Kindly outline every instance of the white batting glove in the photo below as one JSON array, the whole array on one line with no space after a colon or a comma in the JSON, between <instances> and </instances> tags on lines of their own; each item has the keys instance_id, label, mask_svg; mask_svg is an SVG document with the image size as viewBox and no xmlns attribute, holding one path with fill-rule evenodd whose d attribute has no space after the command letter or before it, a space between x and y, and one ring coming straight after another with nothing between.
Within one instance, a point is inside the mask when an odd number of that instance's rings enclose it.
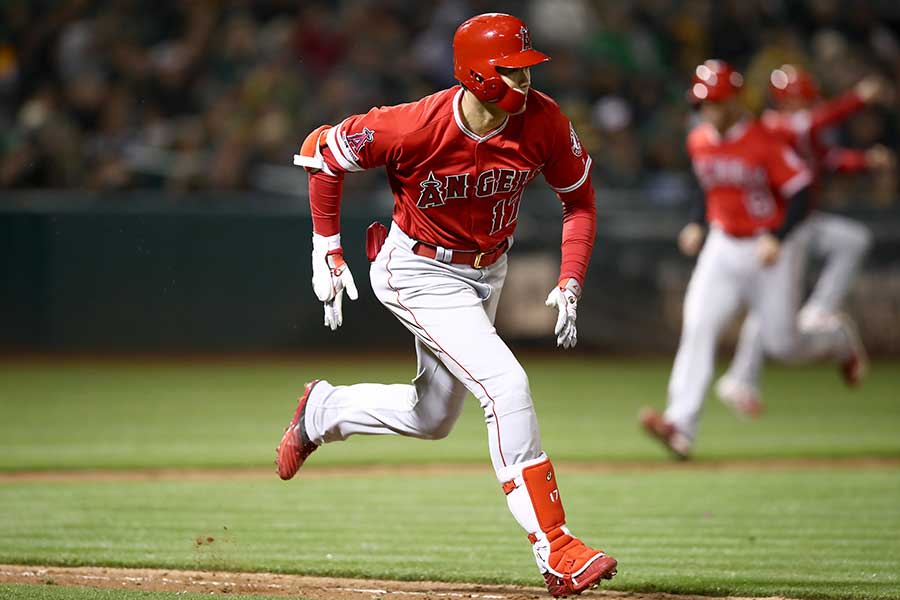
<instances>
[{"instance_id":1,"label":"white batting glove","mask_svg":"<svg viewBox=\"0 0 900 600\"><path fill-rule=\"evenodd\" d=\"M324 308L324 325L334 331L342 324L342 300L345 289L351 300L357 300L358 292L350 270L344 259L340 241L340 234L326 237L313 233L312 265L313 269L312 283L314 292L319 300L323 302Z\"/></svg>"},{"instance_id":2,"label":"white batting glove","mask_svg":"<svg viewBox=\"0 0 900 600\"><path fill-rule=\"evenodd\" d=\"M554 332L557 336L557 345L566 348L574 347L577 342L576 320L577 314L577 303L581 293L581 287L577 280L570 278L564 286L554 287L549 293L545 303L549 307L556 307L559 312Z\"/></svg>"}]
</instances>

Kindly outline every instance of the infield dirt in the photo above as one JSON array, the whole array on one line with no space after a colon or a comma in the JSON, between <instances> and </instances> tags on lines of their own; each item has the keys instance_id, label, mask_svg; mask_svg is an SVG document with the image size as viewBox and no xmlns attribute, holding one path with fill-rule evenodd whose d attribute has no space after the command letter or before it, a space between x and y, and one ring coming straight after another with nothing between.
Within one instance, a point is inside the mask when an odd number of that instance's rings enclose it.
<instances>
[{"instance_id":1,"label":"infield dirt","mask_svg":"<svg viewBox=\"0 0 900 600\"><path fill-rule=\"evenodd\" d=\"M55 585L112 589L127 589L148 591L193 592L216 595L247 594L327 600L434 600L457 599L486 600L547 600L551 598L543 587L505 586L418 581L414 582L316 577L266 573L213 572L95 567L67 567L0 565L0 582L42 585ZM637 600L710 600L710 596L695 596L654 593L632 593L597 589L583 593L582 598ZM731 600L763 600L755 598L727 597ZM783 598L769 597L765 600L788 600Z\"/></svg>"}]
</instances>

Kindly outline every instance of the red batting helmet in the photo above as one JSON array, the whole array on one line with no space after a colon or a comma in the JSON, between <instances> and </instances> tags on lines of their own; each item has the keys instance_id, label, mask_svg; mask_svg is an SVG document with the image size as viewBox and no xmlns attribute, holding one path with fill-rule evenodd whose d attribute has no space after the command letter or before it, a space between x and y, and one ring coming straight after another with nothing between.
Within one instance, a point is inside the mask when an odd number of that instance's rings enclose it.
<instances>
[{"instance_id":1,"label":"red batting helmet","mask_svg":"<svg viewBox=\"0 0 900 600\"><path fill-rule=\"evenodd\" d=\"M691 87L688 93L689 99L693 102L722 102L736 95L743 85L743 76L725 61L712 59L698 65L695 69Z\"/></svg>"},{"instance_id":2,"label":"red batting helmet","mask_svg":"<svg viewBox=\"0 0 900 600\"><path fill-rule=\"evenodd\" d=\"M454 69L456 79L481 101L495 103L504 110L511 113L517 113L525 103L525 96L505 84L495 67L522 68L531 66L550 60L549 56L532 49L530 33L524 22L513 16L501 13L487 13L473 17L462 23L456 31L453 39Z\"/></svg>"},{"instance_id":3,"label":"red batting helmet","mask_svg":"<svg viewBox=\"0 0 900 600\"><path fill-rule=\"evenodd\" d=\"M770 78L770 92L775 102L782 103L787 100L794 99L809 101L815 101L819 96L819 90L813 77L806 71L793 65L786 64L772 71Z\"/></svg>"}]
</instances>

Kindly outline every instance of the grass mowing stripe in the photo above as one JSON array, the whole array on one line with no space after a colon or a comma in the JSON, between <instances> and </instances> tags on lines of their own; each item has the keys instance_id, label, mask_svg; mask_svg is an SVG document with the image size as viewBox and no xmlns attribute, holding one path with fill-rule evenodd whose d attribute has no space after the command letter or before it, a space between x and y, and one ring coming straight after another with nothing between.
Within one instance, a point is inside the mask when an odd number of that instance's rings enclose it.
<instances>
[{"instance_id":1,"label":"grass mowing stripe","mask_svg":"<svg viewBox=\"0 0 900 600\"><path fill-rule=\"evenodd\" d=\"M15 516L0 522L0 561L13 563L94 564L212 570L266 571L366 577L535 584L539 582L525 537L509 515L492 474L453 477L427 476L332 478L291 481L169 481L60 483L25 482L0 485L0 513ZM620 590L823 598L900 598L900 559L896 542L900 535L900 470L833 470L738 473L700 471L559 475L572 531L605 548L622 562L613 587ZM871 531L872 515L850 510L863 496L882 516L880 536L852 533Z\"/></svg>"},{"instance_id":2,"label":"grass mowing stripe","mask_svg":"<svg viewBox=\"0 0 900 600\"><path fill-rule=\"evenodd\" d=\"M362 381L405 382L413 376L414 360L367 360L344 364L328 360L291 363L115 363L0 362L0 470L108 467L243 466L272 465L273 449L292 414L296 397L306 379L324 376L339 384ZM843 389L832 367L767 368L764 389L768 408L764 419L757 423L738 422L719 402L709 399L696 452L700 458L900 456L900 406L896 401L900 372L895 363L876 363L865 386L859 390ZM607 460L664 459L664 452L638 430L636 416L642 404L662 405L671 361L613 361L606 359L523 358L528 372L545 446L554 460ZM319 465L394 463L487 462L483 415L471 397L458 424L448 439L433 443L396 437L358 438L315 455Z\"/></svg>"}]
</instances>

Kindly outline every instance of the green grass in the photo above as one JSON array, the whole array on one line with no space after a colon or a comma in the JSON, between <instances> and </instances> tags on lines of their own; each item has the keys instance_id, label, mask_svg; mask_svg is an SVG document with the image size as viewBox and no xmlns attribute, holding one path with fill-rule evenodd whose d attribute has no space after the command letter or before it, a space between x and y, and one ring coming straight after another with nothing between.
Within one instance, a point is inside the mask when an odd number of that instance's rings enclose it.
<instances>
[{"instance_id":1,"label":"green grass","mask_svg":"<svg viewBox=\"0 0 900 600\"><path fill-rule=\"evenodd\" d=\"M99 589L58 586L51 584L0 584L0 598L14 598L18 600L167 600L171 599L188 600L208 600L211 595L199 593L167 592L151 592L117 589ZM281 600L281 598L266 596L228 594L228 597L238 600Z\"/></svg>"},{"instance_id":2,"label":"green grass","mask_svg":"<svg viewBox=\"0 0 900 600\"><path fill-rule=\"evenodd\" d=\"M414 372L413 356L404 361L349 358L345 365L334 361L179 363L0 363L0 470L206 466L241 466L270 465L282 431L292 415L296 396L307 379L325 376L335 383L408 381ZM760 423L739 422L711 396L708 402L696 451L698 459L739 457L900 455L900 368L891 363L878 364L861 390L846 390L831 367L769 368L765 388L769 411ZM568 360L563 357L526 360L546 451L555 459L582 461L663 459L661 450L639 433L635 417L643 404L663 406L670 361ZM439 461L486 463L486 436L478 403L471 396L461 419L448 439L433 443L387 436L360 437L317 454L312 465L391 463L423 463Z\"/></svg>"},{"instance_id":3,"label":"green grass","mask_svg":"<svg viewBox=\"0 0 900 600\"><path fill-rule=\"evenodd\" d=\"M361 577L540 584L527 541L510 516L491 472L483 475L313 478L286 483L275 480L244 480L51 483L27 482L0 485L0 513L16 517L0 521L0 562L33 564L135 566L284 572ZM614 589L727 595L775 595L816 598L900 598L900 479L896 470L833 470L762 472L672 471L559 476L572 530L617 557L621 564Z\"/></svg>"},{"instance_id":4,"label":"green grass","mask_svg":"<svg viewBox=\"0 0 900 600\"><path fill-rule=\"evenodd\" d=\"M345 464L466 462L484 466L483 474L310 477L287 483L257 478L137 481L8 481L0 484L0 563L131 566L290 572L326 575L539 584L526 539L508 513L489 464L481 410L471 397L459 424L447 440L427 442L390 436L360 437L319 450L307 469ZM572 530L621 559L621 570L612 587L619 590L819 598L900 598L900 469L889 466L857 470L819 465L815 469L626 471L601 474L559 474ZM414 362L356 358L343 364L332 361L78 362L0 362L0 471L97 468L271 466L275 447L305 380L318 376L340 383L408 381ZM697 448L698 461L734 458L900 456L900 368L889 362L877 364L862 390L846 390L831 367L769 368L764 386L769 410L759 422L740 422L710 397ZM639 432L635 418L642 405L662 406L670 362L566 358L526 358L546 452L557 461L666 461L665 453ZM62 590L57 586L3 586L26 598L108 598L107 592Z\"/></svg>"}]
</instances>

